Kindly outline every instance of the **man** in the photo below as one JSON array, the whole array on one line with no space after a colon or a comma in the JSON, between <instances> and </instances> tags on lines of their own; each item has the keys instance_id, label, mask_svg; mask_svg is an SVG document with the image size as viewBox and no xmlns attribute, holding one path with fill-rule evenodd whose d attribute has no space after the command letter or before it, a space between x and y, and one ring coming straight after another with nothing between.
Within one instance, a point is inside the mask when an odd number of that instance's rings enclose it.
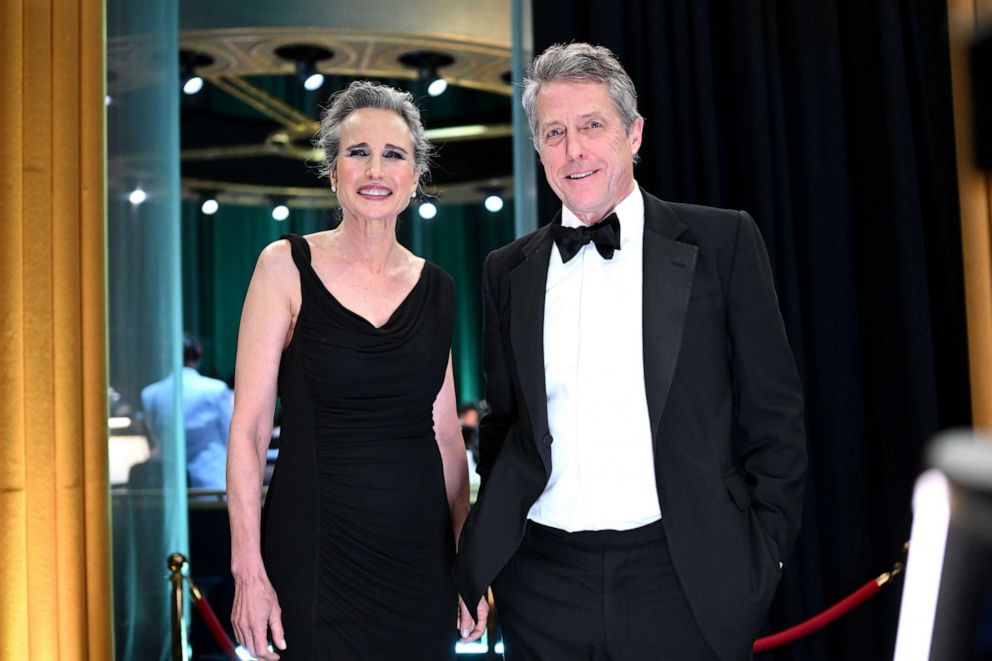
<instances>
[{"instance_id":1,"label":"man","mask_svg":"<svg viewBox=\"0 0 992 661\"><path fill-rule=\"evenodd\" d=\"M491 583L502 626L507 660L641 659L747 659L798 532L806 461L800 386L780 315L766 252L756 226L746 213L663 202L638 187L632 174L644 127L631 80L609 50L582 43L552 46L534 61L524 86L523 102L548 183L563 203L553 223L490 254L484 269L486 397L492 411L481 420L480 495L463 529L455 575L464 604L479 604L471 618L487 616L482 594ZM476 634L465 607L458 624L466 638Z\"/></svg>"},{"instance_id":2,"label":"man","mask_svg":"<svg viewBox=\"0 0 992 661\"><path fill-rule=\"evenodd\" d=\"M226 489L226 465L227 441L233 406L233 393L224 381L203 376L198 371L203 351L199 341L192 333L183 333L183 347L182 394L189 487L216 489ZM150 432L160 438L161 430L169 428L169 419L173 414L172 402L175 385L172 374L143 388L141 394L142 403Z\"/></svg>"}]
</instances>

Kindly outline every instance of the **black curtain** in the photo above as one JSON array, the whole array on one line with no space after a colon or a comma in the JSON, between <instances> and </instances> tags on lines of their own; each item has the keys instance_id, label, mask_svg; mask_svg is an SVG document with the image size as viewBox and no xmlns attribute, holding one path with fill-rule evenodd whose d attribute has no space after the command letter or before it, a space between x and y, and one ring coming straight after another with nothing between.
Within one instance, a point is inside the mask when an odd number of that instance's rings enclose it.
<instances>
[{"instance_id":1,"label":"black curtain","mask_svg":"<svg viewBox=\"0 0 992 661\"><path fill-rule=\"evenodd\" d=\"M690 0L641 1L538 0L533 3L534 53L555 42L588 41L612 48L633 78L647 125L636 176L640 184L663 199L745 209L754 214L770 250L782 309L805 386L810 467L803 530L769 618L769 633L812 616L900 560L911 522L911 493L928 439L941 428L971 423L945 2L805 0L798 2ZM824 631L760 659L876 661L892 657L902 580ZM546 223L558 202L542 184L540 212Z\"/></svg>"}]
</instances>

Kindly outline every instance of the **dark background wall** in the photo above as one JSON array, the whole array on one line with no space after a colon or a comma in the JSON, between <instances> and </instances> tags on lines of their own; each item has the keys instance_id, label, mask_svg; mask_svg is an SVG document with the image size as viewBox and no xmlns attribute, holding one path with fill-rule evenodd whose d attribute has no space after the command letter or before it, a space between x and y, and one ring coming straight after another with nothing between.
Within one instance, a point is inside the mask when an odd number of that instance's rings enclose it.
<instances>
[{"instance_id":1,"label":"dark background wall","mask_svg":"<svg viewBox=\"0 0 992 661\"><path fill-rule=\"evenodd\" d=\"M770 616L769 633L790 626L820 611L900 560L911 521L911 492L928 438L942 428L970 423L962 274L945 7L943 2L809 0L802 2L688 0L640 1L543 0L533 3L534 53L555 42L588 41L609 47L619 56L640 91L639 107L646 120L642 159L635 172L640 184L663 199L745 209L755 217L769 247L784 317L805 387L810 465L804 528ZM821 633L761 659L874 661L892 657L901 587L901 581ZM542 183L541 216L546 223L558 205Z\"/></svg>"}]
</instances>

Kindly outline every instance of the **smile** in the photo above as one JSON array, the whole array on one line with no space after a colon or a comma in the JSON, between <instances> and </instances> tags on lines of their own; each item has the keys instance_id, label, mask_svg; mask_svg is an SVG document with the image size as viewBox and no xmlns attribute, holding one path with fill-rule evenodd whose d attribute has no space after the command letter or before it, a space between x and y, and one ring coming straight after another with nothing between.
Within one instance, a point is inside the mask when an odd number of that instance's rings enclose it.
<instances>
[{"instance_id":1,"label":"smile","mask_svg":"<svg viewBox=\"0 0 992 661\"><path fill-rule=\"evenodd\" d=\"M385 197L390 195L393 193L388 189L377 187L362 187L357 191L360 195L372 197Z\"/></svg>"},{"instance_id":2,"label":"smile","mask_svg":"<svg viewBox=\"0 0 992 661\"><path fill-rule=\"evenodd\" d=\"M572 180L576 180L583 179L594 174L595 171L587 171L571 174L566 176L566 178Z\"/></svg>"}]
</instances>

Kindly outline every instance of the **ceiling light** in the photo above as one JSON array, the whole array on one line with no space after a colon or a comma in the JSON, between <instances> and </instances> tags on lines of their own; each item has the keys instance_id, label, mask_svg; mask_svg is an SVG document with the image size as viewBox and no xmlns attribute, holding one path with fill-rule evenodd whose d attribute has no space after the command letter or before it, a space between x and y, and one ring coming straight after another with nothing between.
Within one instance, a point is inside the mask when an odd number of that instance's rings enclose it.
<instances>
[{"instance_id":1,"label":"ceiling light","mask_svg":"<svg viewBox=\"0 0 992 661\"><path fill-rule=\"evenodd\" d=\"M437 208L432 202L424 202L418 206L418 212L421 218L425 220L431 220L437 215Z\"/></svg>"},{"instance_id":2,"label":"ceiling light","mask_svg":"<svg viewBox=\"0 0 992 661\"><path fill-rule=\"evenodd\" d=\"M289 208L283 203L277 203L273 208L271 214L273 219L277 221L285 221L289 216Z\"/></svg>"},{"instance_id":3,"label":"ceiling light","mask_svg":"<svg viewBox=\"0 0 992 661\"><path fill-rule=\"evenodd\" d=\"M188 95L193 95L201 91L204 85L204 79L196 72L199 68L211 65L214 61L212 57L195 51L184 50L180 50L180 84L183 92Z\"/></svg>"},{"instance_id":4,"label":"ceiling light","mask_svg":"<svg viewBox=\"0 0 992 661\"><path fill-rule=\"evenodd\" d=\"M503 209L504 205L504 201L500 195L494 193L487 196L484 201L484 205L487 210L492 213L496 213Z\"/></svg>"},{"instance_id":5,"label":"ceiling light","mask_svg":"<svg viewBox=\"0 0 992 661\"><path fill-rule=\"evenodd\" d=\"M219 210L219 204L214 196L210 196L203 200L200 208L202 213L205 215L213 215Z\"/></svg>"},{"instance_id":6,"label":"ceiling light","mask_svg":"<svg viewBox=\"0 0 992 661\"><path fill-rule=\"evenodd\" d=\"M203 79L199 76L194 74L184 78L182 85L182 89L185 94L189 95L193 95L201 91L204 85Z\"/></svg>"},{"instance_id":7,"label":"ceiling light","mask_svg":"<svg viewBox=\"0 0 992 661\"><path fill-rule=\"evenodd\" d=\"M147 199L147 195L143 189L138 185L136 188L129 193L128 198L131 204L136 206L141 204Z\"/></svg>"},{"instance_id":8,"label":"ceiling light","mask_svg":"<svg viewBox=\"0 0 992 661\"><path fill-rule=\"evenodd\" d=\"M428 86L428 94L433 97L439 96L445 92L448 86L447 81L442 77L436 76L432 82Z\"/></svg>"},{"instance_id":9,"label":"ceiling light","mask_svg":"<svg viewBox=\"0 0 992 661\"><path fill-rule=\"evenodd\" d=\"M298 77L301 83L307 91L317 91L324 83L325 78L317 69L317 63L322 61L331 59L334 55L333 51L319 46L304 44L290 44L276 48L275 53L281 58L293 63Z\"/></svg>"},{"instance_id":10,"label":"ceiling light","mask_svg":"<svg viewBox=\"0 0 992 661\"><path fill-rule=\"evenodd\" d=\"M306 76L303 82L304 88L309 91L315 91L323 85L324 81L324 75L315 72Z\"/></svg>"},{"instance_id":11,"label":"ceiling light","mask_svg":"<svg viewBox=\"0 0 992 661\"><path fill-rule=\"evenodd\" d=\"M185 95L194 95L201 91L204 85L203 79L198 76L194 75L183 81L182 89Z\"/></svg>"},{"instance_id":12,"label":"ceiling light","mask_svg":"<svg viewBox=\"0 0 992 661\"><path fill-rule=\"evenodd\" d=\"M448 83L439 72L440 68L451 65L455 61L453 57L447 54L435 51L412 51L401 55L398 59L404 65L417 70L418 79L427 86L427 91L430 96L439 96L447 89Z\"/></svg>"}]
</instances>

